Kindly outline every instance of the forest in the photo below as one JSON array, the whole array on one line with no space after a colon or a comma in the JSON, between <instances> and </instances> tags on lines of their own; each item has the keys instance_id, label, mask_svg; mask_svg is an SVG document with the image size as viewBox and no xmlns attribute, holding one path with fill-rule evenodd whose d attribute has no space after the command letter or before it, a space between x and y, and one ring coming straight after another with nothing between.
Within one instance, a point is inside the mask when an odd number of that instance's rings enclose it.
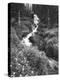
<instances>
[{"instance_id":1,"label":"forest","mask_svg":"<svg viewBox=\"0 0 60 80\"><path fill-rule=\"evenodd\" d=\"M8 47L9 51L10 56L8 56L10 62L8 62L9 66L9 71L8 73L10 77L31 76L35 76L39 75L37 76L44 75L52 75L52 74L54 75L60 73L58 72L59 66L59 56L58 47L59 49L58 33L59 32L58 29L59 28L58 21L58 6L48 5L32 4L32 5L20 3L9 3L8 6L8 29L9 37L8 41L10 41L10 46ZM30 47L23 44L22 43L23 38L27 36L28 34L32 32L33 18L34 20L33 15L36 14L38 16L39 20L38 28L36 33L30 38L29 39L32 44L32 46L30 46ZM10 71L10 75L9 73Z\"/></svg>"}]
</instances>

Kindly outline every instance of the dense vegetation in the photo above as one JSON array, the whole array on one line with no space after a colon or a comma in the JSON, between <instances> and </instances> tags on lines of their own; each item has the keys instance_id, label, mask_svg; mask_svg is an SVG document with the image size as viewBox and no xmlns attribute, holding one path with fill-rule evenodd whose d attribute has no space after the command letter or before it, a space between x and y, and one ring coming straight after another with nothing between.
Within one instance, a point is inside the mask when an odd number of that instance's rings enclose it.
<instances>
[{"instance_id":1,"label":"dense vegetation","mask_svg":"<svg viewBox=\"0 0 60 80\"><path fill-rule=\"evenodd\" d=\"M21 19L21 23L19 25L15 18L11 17L11 32L10 36L11 40L10 46L11 50L11 62L10 66L11 70L11 77L16 76L16 77L23 76L34 76L39 75L54 74L58 74L58 25L57 27L54 21L54 24L48 25L46 24L45 26L42 22L39 24L38 31L35 35L36 36L32 37L31 42L32 40L33 44L31 47L27 47L27 46L21 44L21 42L22 38L32 31L31 28L32 22L30 18L31 17L24 17L26 18L22 17ZM45 17L47 17L46 15ZM51 11L51 8L50 9Z\"/></svg>"}]
</instances>

